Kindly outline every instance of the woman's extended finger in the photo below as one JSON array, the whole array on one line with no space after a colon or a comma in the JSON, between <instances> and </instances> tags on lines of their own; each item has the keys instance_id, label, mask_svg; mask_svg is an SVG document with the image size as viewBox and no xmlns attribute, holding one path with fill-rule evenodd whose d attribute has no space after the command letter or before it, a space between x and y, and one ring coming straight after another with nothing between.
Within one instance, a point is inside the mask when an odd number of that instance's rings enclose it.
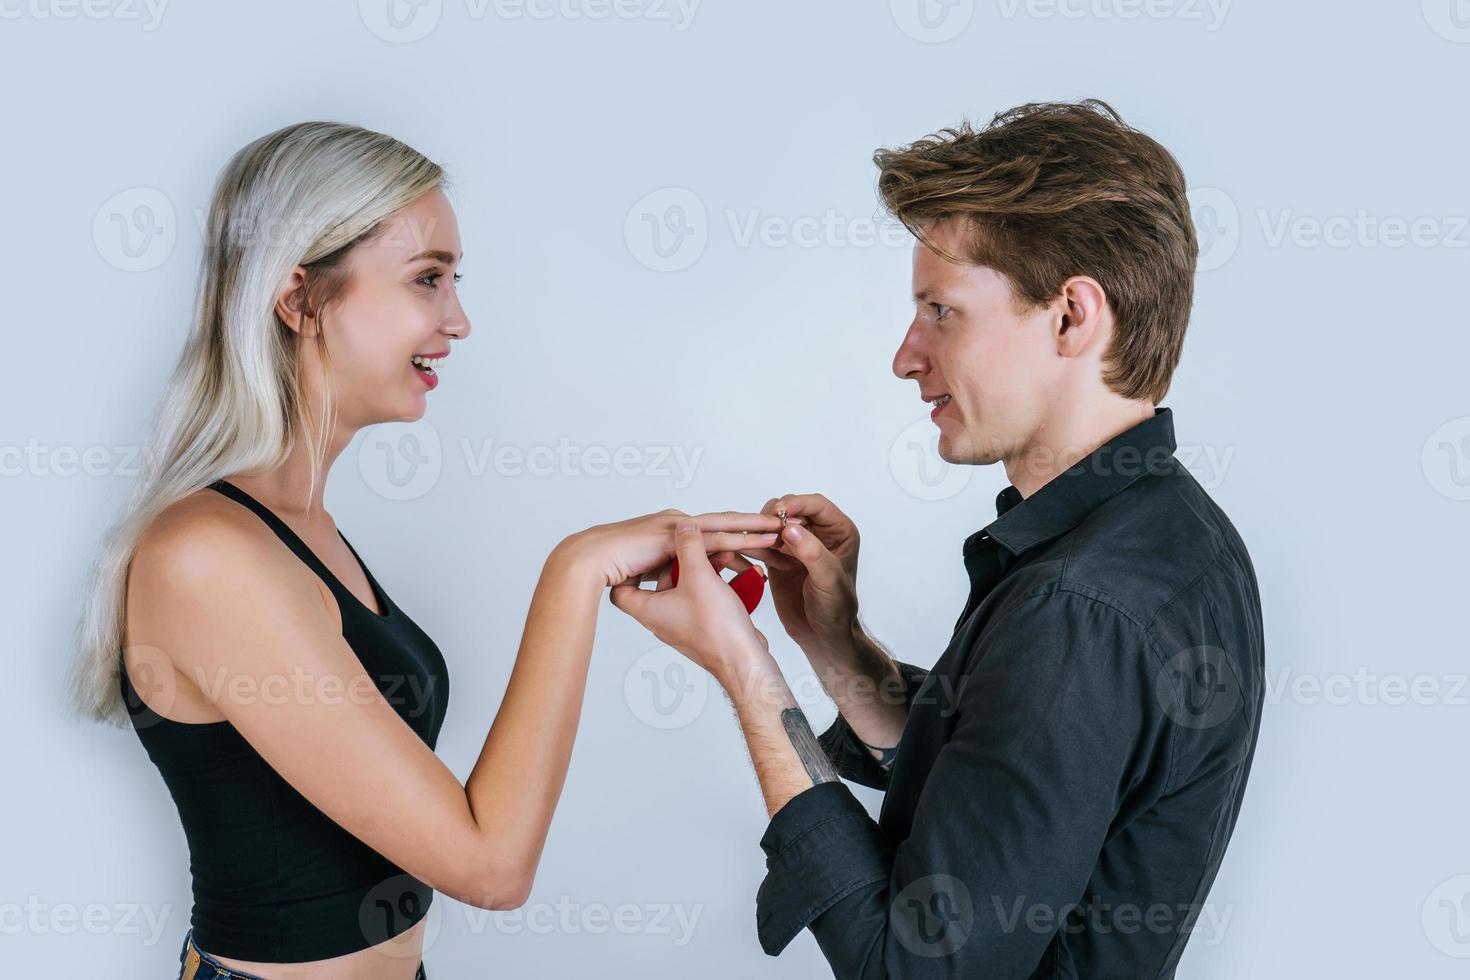
<instances>
[{"instance_id":1,"label":"woman's extended finger","mask_svg":"<svg viewBox=\"0 0 1470 980\"><path fill-rule=\"evenodd\" d=\"M771 514L761 514L745 512L717 512L698 515L693 518L703 532L716 532L725 531L759 533L779 533L781 526L780 519Z\"/></svg>"},{"instance_id":2,"label":"woman's extended finger","mask_svg":"<svg viewBox=\"0 0 1470 980\"><path fill-rule=\"evenodd\" d=\"M752 533L746 534L739 531L706 531L703 536L707 553L724 552L747 552L753 549L773 547L779 540L779 534L775 531L764 533Z\"/></svg>"}]
</instances>

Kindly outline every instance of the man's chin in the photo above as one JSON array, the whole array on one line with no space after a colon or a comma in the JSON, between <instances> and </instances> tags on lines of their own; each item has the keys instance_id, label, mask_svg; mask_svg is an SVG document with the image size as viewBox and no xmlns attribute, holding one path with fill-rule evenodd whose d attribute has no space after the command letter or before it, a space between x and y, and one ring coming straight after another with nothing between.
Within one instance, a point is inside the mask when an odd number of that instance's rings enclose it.
<instances>
[{"instance_id":1,"label":"man's chin","mask_svg":"<svg viewBox=\"0 0 1470 980\"><path fill-rule=\"evenodd\" d=\"M967 436L957 441L941 431L937 447L938 455L946 462L953 465L989 465L1001 461L1000 453L985 449Z\"/></svg>"}]
</instances>

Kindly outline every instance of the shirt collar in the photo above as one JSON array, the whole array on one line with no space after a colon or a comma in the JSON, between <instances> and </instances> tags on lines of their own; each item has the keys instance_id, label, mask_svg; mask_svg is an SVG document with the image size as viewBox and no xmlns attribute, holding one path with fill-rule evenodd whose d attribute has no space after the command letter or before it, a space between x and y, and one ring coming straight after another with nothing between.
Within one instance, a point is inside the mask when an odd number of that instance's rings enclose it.
<instances>
[{"instance_id":1,"label":"shirt collar","mask_svg":"<svg viewBox=\"0 0 1470 980\"><path fill-rule=\"evenodd\" d=\"M965 551L970 551L989 537L1017 557L1028 549L1055 538L1076 527L1090 512L1146 474L1163 472L1169 466L1176 447L1171 408L1158 407L1154 415L1119 434L1038 489L1030 498L1024 498L1012 484L1001 490L996 499L997 519L965 540Z\"/></svg>"}]
</instances>

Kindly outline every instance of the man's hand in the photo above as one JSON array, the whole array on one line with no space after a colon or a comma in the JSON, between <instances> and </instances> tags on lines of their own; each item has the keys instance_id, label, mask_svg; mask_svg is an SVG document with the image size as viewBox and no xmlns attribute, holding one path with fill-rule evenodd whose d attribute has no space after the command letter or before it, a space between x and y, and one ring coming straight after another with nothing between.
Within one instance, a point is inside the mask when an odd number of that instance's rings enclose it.
<instances>
[{"instance_id":1,"label":"man's hand","mask_svg":"<svg viewBox=\"0 0 1470 980\"><path fill-rule=\"evenodd\" d=\"M704 536L692 518L680 519L674 531L673 550L680 563L679 584L673 587L666 567L659 572L656 590L640 590L638 579L613 586L610 597L613 605L632 616L662 641L711 673L728 690L771 675L775 666L765 636L756 628L740 600L716 571L716 565L740 571L754 567L740 555L726 552L707 556Z\"/></svg>"},{"instance_id":2,"label":"man's hand","mask_svg":"<svg viewBox=\"0 0 1470 980\"><path fill-rule=\"evenodd\" d=\"M850 649L858 612L855 584L860 536L853 522L822 494L789 494L766 502L760 513L799 519L799 523L788 523L781 531L780 542L772 549L743 551L760 560L769 568L769 583L777 613L788 634L809 656L818 651L826 653Z\"/></svg>"}]
</instances>

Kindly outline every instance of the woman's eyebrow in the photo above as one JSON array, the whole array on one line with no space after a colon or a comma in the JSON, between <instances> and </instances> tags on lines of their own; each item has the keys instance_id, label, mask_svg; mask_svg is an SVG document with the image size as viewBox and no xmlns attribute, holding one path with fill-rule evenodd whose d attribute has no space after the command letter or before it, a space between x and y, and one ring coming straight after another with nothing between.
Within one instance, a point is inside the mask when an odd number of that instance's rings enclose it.
<instances>
[{"instance_id":1,"label":"woman's eyebrow","mask_svg":"<svg viewBox=\"0 0 1470 980\"><path fill-rule=\"evenodd\" d=\"M432 258L445 264L452 266L456 264L462 256L462 252L458 259L453 253L442 250L425 250L405 260L405 264L413 263L425 258Z\"/></svg>"}]
</instances>

